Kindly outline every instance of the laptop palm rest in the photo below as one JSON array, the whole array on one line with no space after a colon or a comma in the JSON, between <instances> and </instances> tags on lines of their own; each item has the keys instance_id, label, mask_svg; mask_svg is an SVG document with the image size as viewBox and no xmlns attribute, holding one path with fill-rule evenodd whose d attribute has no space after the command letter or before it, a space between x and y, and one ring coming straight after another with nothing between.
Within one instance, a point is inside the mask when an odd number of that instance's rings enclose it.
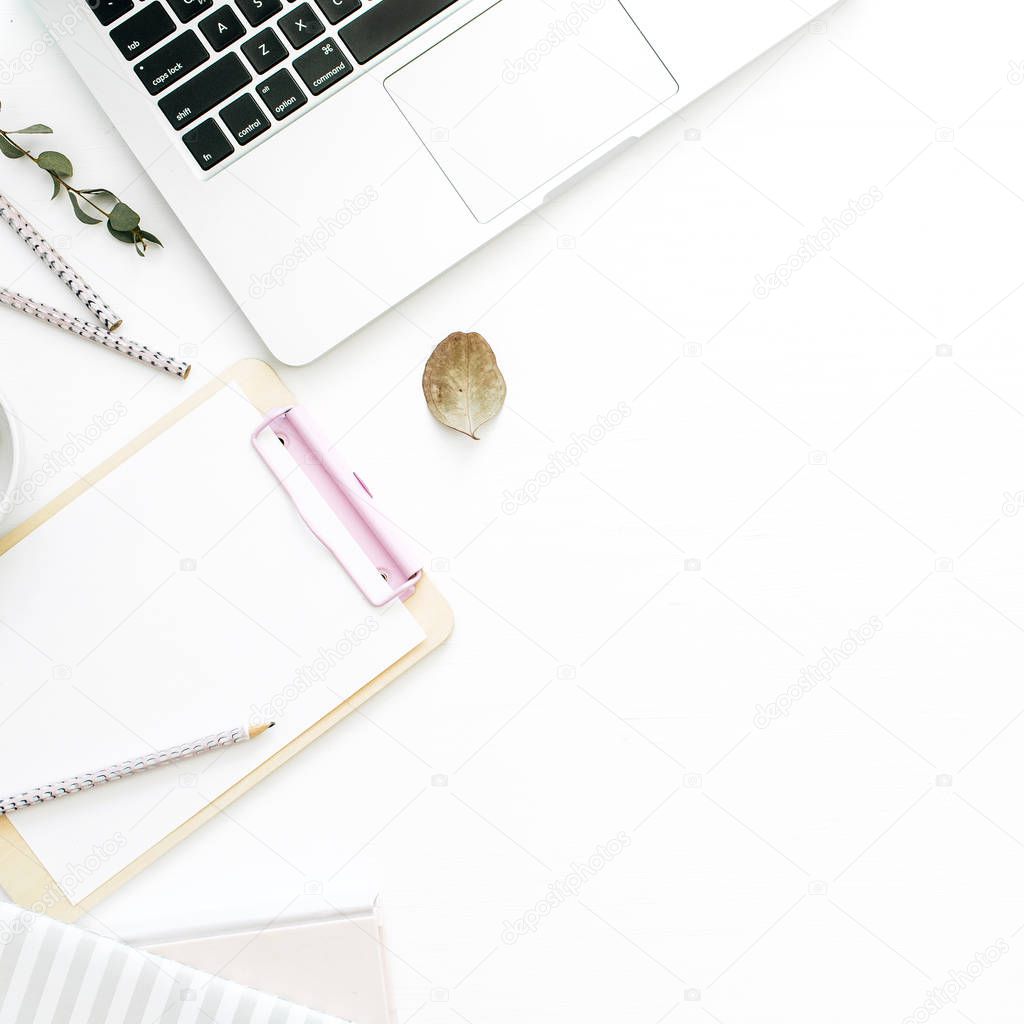
<instances>
[{"instance_id":1,"label":"laptop palm rest","mask_svg":"<svg viewBox=\"0 0 1024 1024\"><path fill-rule=\"evenodd\" d=\"M675 94L679 86L618 0L502 0L387 78L385 85L391 97L477 219L486 223L551 181Z\"/></svg>"}]
</instances>

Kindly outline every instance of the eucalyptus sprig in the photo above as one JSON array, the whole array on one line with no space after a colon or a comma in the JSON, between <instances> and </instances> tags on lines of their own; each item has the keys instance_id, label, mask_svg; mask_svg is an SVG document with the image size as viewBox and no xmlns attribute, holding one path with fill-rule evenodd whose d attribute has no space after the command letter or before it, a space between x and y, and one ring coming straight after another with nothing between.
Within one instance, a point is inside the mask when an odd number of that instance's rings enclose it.
<instances>
[{"instance_id":1,"label":"eucalyptus sprig","mask_svg":"<svg viewBox=\"0 0 1024 1024\"><path fill-rule=\"evenodd\" d=\"M133 245L140 256L144 256L149 244L163 245L157 237L140 227L140 215L106 188L78 189L67 181L75 172L69 157L60 152L47 150L36 155L16 141L12 136L52 134L52 128L43 124L34 124L14 131L0 130L0 153L11 159L28 158L49 175L53 186L52 199L56 199L62 191L66 193L77 219L83 223L93 225L106 221L108 232L118 241Z\"/></svg>"}]
</instances>

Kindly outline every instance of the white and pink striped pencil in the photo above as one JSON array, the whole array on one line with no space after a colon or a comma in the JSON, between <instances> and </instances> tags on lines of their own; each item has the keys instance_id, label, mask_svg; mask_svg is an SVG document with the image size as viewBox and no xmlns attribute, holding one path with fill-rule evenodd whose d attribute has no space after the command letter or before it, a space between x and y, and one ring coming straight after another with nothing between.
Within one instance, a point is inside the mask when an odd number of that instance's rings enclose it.
<instances>
[{"instance_id":1,"label":"white and pink striped pencil","mask_svg":"<svg viewBox=\"0 0 1024 1024\"><path fill-rule=\"evenodd\" d=\"M191 365L186 362L150 349L119 334L114 334L88 322L69 315L53 307L0 287L0 304L6 305L66 331L115 351L184 380L190 375Z\"/></svg>"},{"instance_id":2,"label":"white and pink striped pencil","mask_svg":"<svg viewBox=\"0 0 1024 1024\"><path fill-rule=\"evenodd\" d=\"M250 740L260 736L275 724L271 722L248 727L238 727L162 750L150 752L88 772L6 797L0 798L0 817L30 806L82 792L97 786Z\"/></svg>"},{"instance_id":3,"label":"white and pink striped pencil","mask_svg":"<svg viewBox=\"0 0 1024 1024\"><path fill-rule=\"evenodd\" d=\"M6 197L0 194L0 216L22 239L42 261L74 294L108 331L115 331L122 325L122 320L28 221Z\"/></svg>"}]
</instances>

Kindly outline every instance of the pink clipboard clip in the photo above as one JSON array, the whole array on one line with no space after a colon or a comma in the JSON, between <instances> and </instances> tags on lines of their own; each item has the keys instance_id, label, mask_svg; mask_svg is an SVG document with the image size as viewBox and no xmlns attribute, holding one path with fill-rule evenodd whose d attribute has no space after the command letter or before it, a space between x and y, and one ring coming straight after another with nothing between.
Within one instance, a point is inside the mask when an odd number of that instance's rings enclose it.
<instances>
[{"instance_id":1,"label":"pink clipboard clip","mask_svg":"<svg viewBox=\"0 0 1024 1024\"><path fill-rule=\"evenodd\" d=\"M313 419L300 406L272 411L253 431L252 444L293 502L305 524L338 561L374 607L410 597L423 572L420 560L393 523L381 512L365 482L334 453Z\"/></svg>"}]
</instances>

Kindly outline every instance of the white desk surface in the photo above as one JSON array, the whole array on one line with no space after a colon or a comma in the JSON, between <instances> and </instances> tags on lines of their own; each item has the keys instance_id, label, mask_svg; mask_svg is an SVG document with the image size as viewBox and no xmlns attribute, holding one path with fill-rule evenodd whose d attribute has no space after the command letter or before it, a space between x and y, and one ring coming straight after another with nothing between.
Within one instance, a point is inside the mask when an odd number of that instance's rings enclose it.
<instances>
[{"instance_id":1,"label":"white desk surface","mask_svg":"<svg viewBox=\"0 0 1024 1024\"><path fill-rule=\"evenodd\" d=\"M849 0L838 12L726 84L587 181L315 364L280 371L423 543L458 619L450 644L101 908L92 924L130 936L240 919L268 920L350 900L360 885L383 891L400 1022L487 1024L516 1021L759 1022L960 1019L979 1024L1016 1020L1024 956L1024 810L1021 803L1024 618L1024 358L1020 347L1024 173L1020 160L1024 9L1008 0L961 5L915 0ZM144 262L47 200L48 185L32 167L0 160L0 184L126 315L126 331L163 350L190 345L194 379L185 386L0 309L0 386L16 402L27 431L26 472L41 471L42 487L17 521L236 358L266 354L121 143L19 0L0 0L0 125L46 120L88 183L115 186L168 246ZM419 374L430 347L453 329L480 329L494 345L510 383L507 409L476 444L433 423L420 396ZM767 297L754 296L755 281L798 252L803 238L875 188L881 198ZM4 278L40 298L71 301L9 232L0 232ZM551 479L546 466L621 404L629 415ZM105 412L112 423L50 478L46 458ZM756 717L791 686L800 696L779 720ZM801 673L824 657L831 677L801 686ZM21 53L34 55L31 72L11 70ZM326 802L313 783L336 778Z\"/></svg>"}]
</instances>

